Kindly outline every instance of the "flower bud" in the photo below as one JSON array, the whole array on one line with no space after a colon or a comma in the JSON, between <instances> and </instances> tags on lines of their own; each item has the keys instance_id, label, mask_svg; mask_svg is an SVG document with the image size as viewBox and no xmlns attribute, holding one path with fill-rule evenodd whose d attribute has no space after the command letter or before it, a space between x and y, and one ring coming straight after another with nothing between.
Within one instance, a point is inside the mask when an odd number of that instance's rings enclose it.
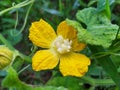
<instances>
[{"instance_id":1,"label":"flower bud","mask_svg":"<svg viewBox=\"0 0 120 90\"><path fill-rule=\"evenodd\" d=\"M3 45L0 45L0 70L1 70L8 66L8 64L9 66L12 61L13 57L13 53L10 49Z\"/></svg>"}]
</instances>

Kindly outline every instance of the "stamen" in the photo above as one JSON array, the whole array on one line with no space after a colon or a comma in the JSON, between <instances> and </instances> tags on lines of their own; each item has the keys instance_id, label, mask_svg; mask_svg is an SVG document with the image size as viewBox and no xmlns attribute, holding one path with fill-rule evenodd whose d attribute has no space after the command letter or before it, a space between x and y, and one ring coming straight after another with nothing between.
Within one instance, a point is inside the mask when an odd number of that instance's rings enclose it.
<instances>
[{"instance_id":1,"label":"stamen","mask_svg":"<svg viewBox=\"0 0 120 90\"><path fill-rule=\"evenodd\" d=\"M70 52L71 47L72 43L72 41L67 39L65 39L61 36L58 36L55 40L53 44L55 48L60 54L64 54L65 53Z\"/></svg>"}]
</instances>

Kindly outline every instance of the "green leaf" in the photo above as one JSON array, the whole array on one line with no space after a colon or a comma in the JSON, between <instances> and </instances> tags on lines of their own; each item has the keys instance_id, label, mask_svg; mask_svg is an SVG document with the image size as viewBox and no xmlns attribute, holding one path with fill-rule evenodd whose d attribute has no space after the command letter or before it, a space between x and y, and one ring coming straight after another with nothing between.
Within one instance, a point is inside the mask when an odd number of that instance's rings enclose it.
<instances>
[{"instance_id":1,"label":"green leaf","mask_svg":"<svg viewBox=\"0 0 120 90\"><path fill-rule=\"evenodd\" d=\"M104 13L98 13L96 8L88 7L90 8L86 8L82 10L79 10L76 15L76 18L81 22L87 25L87 27L88 27L95 24L97 25L98 24L111 24L110 20L106 17Z\"/></svg>"},{"instance_id":2,"label":"green leaf","mask_svg":"<svg viewBox=\"0 0 120 90\"><path fill-rule=\"evenodd\" d=\"M89 7L98 1L99 0L90 0L88 4L88 8Z\"/></svg>"},{"instance_id":3,"label":"green leaf","mask_svg":"<svg viewBox=\"0 0 120 90\"><path fill-rule=\"evenodd\" d=\"M17 87L18 86L19 88L19 84L21 84L20 80L18 79L16 71L11 67L10 67L7 72L8 72L8 73L7 77L3 80L2 85L3 86L8 87L12 87L16 86Z\"/></svg>"},{"instance_id":4,"label":"green leaf","mask_svg":"<svg viewBox=\"0 0 120 90\"><path fill-rule=\"evenodd\" d=\"M92 64L89 68L88 74L89 74L93 76L100 77L101 76L101 72L103 77L104 76L105 78L106 74L102 67L96 65L92 66Z\"/></svg>"},{"instance_id":5,"label":"green leaf","mask_svg":"<svg viewBox=\"0 0 120 90\"><path fill-rule=\"evenodd\" d=\"M110 20L106 17L104 13L98 13L96 8L88 7L90 8L86 8L82 10L80 10L77 12L76 17L79 21L87 25L87 27L95 24L97 25L98 24L111 24Z\"/></svg>"},{"instance_id":6,"label":"green leaf","mask_svg":"<svg viewBox=\"0 0 120 90\"><path fill-rule=\"evenodd\" d=\"M79 10L76 15L77 19L88 26L89 26L96 23L96 24L99 23L97 19L97 17L96 13L97 13L95 8L93 8L89 7L91 8L86 8L82 10Z\"/></svg>"},{"instance_id":7,"label":"green leaf","mask_svg":"<svg viewBox=\"0 0 120 90\"><path fill-rule=\"evenodd\" d=\"M117 36L115 36L117 33L118 26L116 25L111 25L113 24L107 25L91 25L91 27L88 27L87 30L83 28L82 27L78 22L71 20L66 19L67 23L72 26L76 28L78 31L78 38L80 42L89 43L87 44L95 45L99 45L100 47L100 45L107 48L108 47L110 46L112 42L115 38Z\"/></svg>"},{"instance_id":8,"label":"green leaf","mask_svg":"<svg viewBox=\"0 0 120 90\"><path fill-rule=\"evenodd\" d=\"M2 82L2 86L5 87L11 88L11 90L68 90L66 88L62 87L58 86L60 87L46 86L35 86L29 85L19 80L17 72L11 67L9 67L7 71L8 73L8 74L4 80Z\"/></svg>"},{"instance_id":9,"label":"green leaf","mask_svg":"<svg viewBox=\"0 0 120 90\"><path fill-rule=\"evenodd\" d=\"M18 43L22 40L22 34L21 33L20 34L18 34L19 32L18 30L6 30L6 31L4 31L2 34L5 36L6 36L7 39L12 45L15 45ZM18 34L18 35L17 34Z\"/></svg>"},{"instance_id":10,"label":"green leaf","mask_svg":"<svg viewBox=\"0 0 120 90\"><path fill-rule=\"evenodd\" d=\"M78 24L80 23L73 21L73 22L69 20L68 22L67 20L68 24L69 24L76 28L78 31L78 37L80 42L84 42L92 45L100 45L106 48L108 48L111 44L112 42L116 37L117 32L119 27L117 25L113 24L111 24L110 20L102 13L97 13L95 8L86 8L82 10L77 12L76 16L79 21L83 23L87 26L87 30L84 29L83 31L83 29L80 24L79 26ZM74 26L73 24L74 22ZM83 33L84 31L84 35Z\"/></svg>"},{"instance_id":11,"label":"green leaf","mask_svg":"<svg viewBox=\"0 0 120 90\"><path fill-rule=\"evenodd\" d=\"M92 25L90 28L89 26L87 30L89 31L87 32L90 32L93 38L91 41L93 41L88 43L92 44L93 43L95 45L102 45L104 47L109 47L114 39L115 39L117 33L118 27L117 25L107 24L109 25ZM98 40L100 41L97 41Z\"/></svg>"},{"instance_id":12,"label":"green leaf","mask_svg":"<svg viewBox=\"0 0 120 90\"><path fill-rule=\"evenodd\" d=\"M116 65L117 67L120 66L120 56L110 55L112 56L110 56L112 60Z\"/></svg>"},{"instance_id":13,"label":"green leaf","mask_svg":"<svg viewBox=\"0 0 120 90\"><path fill-rule=\"evenodd\" d=\"M48 85L59 86L63 86L69 89L70 90L74 90L72 89L77 90L82 90L80 83L80 80L78 78L72 77L66 76L68 77L55 77L50 80L49 81L47 84Z\"/></svg>"}]
</instances>

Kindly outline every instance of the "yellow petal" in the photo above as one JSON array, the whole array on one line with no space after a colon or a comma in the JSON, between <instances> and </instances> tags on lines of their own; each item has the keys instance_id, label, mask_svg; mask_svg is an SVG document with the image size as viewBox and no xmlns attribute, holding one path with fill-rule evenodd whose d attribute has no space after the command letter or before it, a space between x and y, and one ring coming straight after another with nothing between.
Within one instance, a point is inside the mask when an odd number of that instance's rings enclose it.
<instances>
[{"instance_id":1,"label":"yellow petal","mask_svg":"<svg viewBox=\"0 0 120 90\"><path fill-rule=\"evenodd\" d=\"M53 51L47 50L39 50L41 51L37 51L33 57L32 60L32 66L33 70L37 71L49 69L53 69L58 63L59 61L57 55L52 52Z\"/></svg>"},{"instance_id":2,"label":"yellow petal","mask_svg":"<svg viewBox=\"0 0 120 90\"><path fill-rule=\"evenodd\" d=\"M39 20L41 21L33 22L30 28L29 39L30 37L30 39L33 43L34 44L37 46L39 46L43 48L49 48L52 42L56 37L56 35L53 28L49 25L51 24L49 24L42 19Z\"/></svg>"},{"instance_id":3,"label":"yellow petal","mask_svg":"<svg viewBox=\"0 0 120 90\"><path fill-rule=\"evenodd\" d=\"M61 56L60 59L60 70L64 77L65 76L75 76L80 77L84 75L88 70L88 66L90 65L90 61L89 58L84 55L76 53L69 53L69 54Z\"/></svg>"},{"instance_id":4,"label":"yellow petal","mask_svg":"<svg viewBox=\"0 0 120 90\"><path fill-rule=\"evenodd\" d=\"M72 50L75 51L79 51L84 49L86 45L83 43L79 43L78 41L77 34L77 30L71 26L66 23L66 21L61 22L58 26L57 31L57 35L61 35L66 39L72 40Z\"/></svg>"},{"instance_id":5,"label":"yellow petal","mask_svg":"<svg viewBox=\"0 0 120 90\"><path fill-rule=\"evenodd\" d=\"M77 38L73 40L72 49L74 51L79 51L83 50L86 46L86 44L82 43L79 42Z\"/></svg>"},{"instance_id":6,"label":"yellow petal","mask_svg":"<svg viewBox=\"0 0 120 90\"><path fill-rule=\"evenodd\" d=\"M76 32L77 32L73 27L68 25L66 22L67 21L62 21L58 26L57 31L57 35L61 35L66 39L72 39L76 38Z\"/></svg>"}]
</instances>

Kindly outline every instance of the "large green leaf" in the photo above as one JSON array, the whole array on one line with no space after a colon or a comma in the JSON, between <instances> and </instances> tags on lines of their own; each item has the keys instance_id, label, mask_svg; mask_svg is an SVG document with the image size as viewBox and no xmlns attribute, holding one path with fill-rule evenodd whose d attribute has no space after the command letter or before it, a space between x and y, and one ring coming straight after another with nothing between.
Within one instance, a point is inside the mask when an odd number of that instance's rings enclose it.
<instances>
[{"instance_id":1,"label":"large green leaf","mask_svg":"<svg viewBox=\"0 0 120 90\"><path fill-rule=\"evenodd\" d=\"M116 25L111 25L113 24L107 25L103 25L105 24L101 25L97 24L99 25L91 25L91 27L88 27L87 30L83 28L82 27L78 22L71 20L67 20L69 19L66 20L68 24L73 26L74 27L78 30L78 38L80 42L89 43L87 44L95 45L99 45L100 47L100 45L104 47L109 47L114 39L115 39L117 32L118 26Z\"/></svg>"},{"instance_id":2,"label":"large green leaf","mask_svg":"<svg viewBox=\"0 0 120 90\"><path fill-rule=\"evenodd\" d=\"M11 67L10 67L7 72L8 72L8 73L7 77L3 80L2 85L3 87L7 87L12 89L10 90L67 90L67 89L63 87L59 87L47 86L35 86L29 85L19 80L17 72Z\"/></svg>"},{"instance_id":3,"label":"large green leaf","mask_svg":"<svg viewBox=\"0 0 120 90\"><path fill-rule=\"evenodd\" d=\"M77 28L78 32L78 35L79 41L87 43L93 45L100 45L107 48L108 47L110 46L112 42L116 37L117 32L119 27L117 25L113 24L111 24L110 20L102 13L97 13L95 8L86 8L82 10L77 12L76 16L79 21L83 23L87 26L86 30L81 27L81 25L77 25L80 23L73 21L74 22L70 21L67 20L68 23L74 27ZM83 33L84 31L84 35Z\"/></svg>"},{"instance_id":4,"label":"large green leaf","mask_svg":"<svg viewBox=\"0 0 120 90\"><path fill-rule=\"evenodd\" d=\"M109 47L114 39L115 39L117 32L118 27L119 26L115 25L110 24L106 25L102 24L104 25L94 25L90 27L88 27L88 32L90 32L93 38L93 42L91 42L92 45L92 43L96 45L100 45L105 47ZM97 41L98 40L100 41Z\"/></svg>"}]
</instances>

